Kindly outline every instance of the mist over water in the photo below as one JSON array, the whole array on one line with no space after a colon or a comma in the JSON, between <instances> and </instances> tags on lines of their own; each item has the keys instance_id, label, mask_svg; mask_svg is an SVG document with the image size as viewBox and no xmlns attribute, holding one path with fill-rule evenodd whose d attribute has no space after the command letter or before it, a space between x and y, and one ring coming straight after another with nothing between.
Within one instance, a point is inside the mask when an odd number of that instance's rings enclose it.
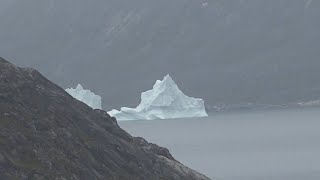
<instances>
[{"instance_id":1,"label":"mist over water","mask_svg":"<svg viewBox=\"0 0 320 180\"><path fill-rule=\"evenodd\" d=\"M226 113L213 114L206 118L148 121L119 121L120 126L135 136L143 136L148 140L169 148L173 155L181 162L203 173L211 178L219 180L314 180L320 179L320 145L319 141L320 137L320 124L319 120L320 114L320 108L308 108L304 109L289 109L266 111L257 111Z\"/></svg>"}]
</instances>

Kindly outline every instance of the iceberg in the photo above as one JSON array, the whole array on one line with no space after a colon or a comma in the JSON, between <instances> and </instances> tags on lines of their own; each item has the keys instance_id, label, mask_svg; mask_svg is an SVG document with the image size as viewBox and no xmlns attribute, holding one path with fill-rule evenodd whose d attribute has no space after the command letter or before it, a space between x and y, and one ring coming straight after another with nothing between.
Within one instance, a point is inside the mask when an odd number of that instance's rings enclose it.
<instances>
[{"instance_id":1,"label":"iceberg","mask_svg":"<svg viewBox=\"0 0 320 180\"><path fill-rule=\"evenodd\" d=\"M110 116L114 117L118 120L144 120L167 119L183 118L192 117L201 117L208 116L205 109L204 100L198 98L194 98L186 96L178 87L171 77L167 74L162 81L159 80L154 84L153 89L142 93L141 96L141 103L135 108L130 108L124 107L119 111L114 109L108 112Z\"/></svg>"},{"instance_id":2,"label":"iceberg","mask_svg":"<svg viewBox=\"0 0 320 180\"><path fill-rule=\"evenodd\" d=\"M102 109L101 102L101 96L95 94L89 90L85 90L79 83L78 86L75 88L77 89L69 88L65 90L65 91L71 95L71 96L80 101L86 104L90 107L94 109Z\"/></svg>"}]
</instances>

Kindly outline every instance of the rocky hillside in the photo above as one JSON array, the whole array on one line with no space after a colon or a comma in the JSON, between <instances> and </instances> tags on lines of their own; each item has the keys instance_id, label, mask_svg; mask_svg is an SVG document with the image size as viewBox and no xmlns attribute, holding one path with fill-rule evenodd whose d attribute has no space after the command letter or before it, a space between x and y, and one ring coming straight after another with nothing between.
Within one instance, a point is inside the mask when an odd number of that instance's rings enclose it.
<instances>
[{"instance_id":1,"label":"rocky hillside","mask_svg":"<svg viewBox=\"0 0 320 180\"><path fill-rule=\"evenodd\" d=\"M35 70L19 68L0 58L0 178L6 180L16 179L23 180L31 179L36 180L45 180L49 179L58 180L97 179L121 180L208 180L208 178L184 166L173 158L167 149L147 142L142 138L134 138L119 127L115 119L110 117L106 112L99 110L93 110L86 105L74 99L62 89L49 81Z\"/></svg>"}]
</instances>

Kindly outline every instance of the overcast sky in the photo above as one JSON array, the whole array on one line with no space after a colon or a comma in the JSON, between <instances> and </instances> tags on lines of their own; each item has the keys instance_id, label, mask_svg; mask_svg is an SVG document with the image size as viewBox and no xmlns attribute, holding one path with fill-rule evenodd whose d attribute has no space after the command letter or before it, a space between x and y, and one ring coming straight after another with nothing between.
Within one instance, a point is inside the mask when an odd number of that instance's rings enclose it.
<instances>
[{"instance_id":1,"label":"overcast sky","mask_svg":"<svg viewBox=\"0 0 320 180\"><path fill-rule=\"evenodd\" d=\"M0 56L19 65L36 68L51 80L65 88L81 83L86 88L90 89L103 96L104 106L106 110L123 106L135 106L140 102L140 92L150 89L155 81L170 73L182 90L188 95L205 99L207 106L226 104L235 105L250 103L265 104L281 104L320 99L320 1L300 0L240 0L236 1L214 0L134 0L97 0L93 1L79 0L58 1L54 0L38 0L18 1L1 0L0 5Z\"/></svg>"}]
</instances>

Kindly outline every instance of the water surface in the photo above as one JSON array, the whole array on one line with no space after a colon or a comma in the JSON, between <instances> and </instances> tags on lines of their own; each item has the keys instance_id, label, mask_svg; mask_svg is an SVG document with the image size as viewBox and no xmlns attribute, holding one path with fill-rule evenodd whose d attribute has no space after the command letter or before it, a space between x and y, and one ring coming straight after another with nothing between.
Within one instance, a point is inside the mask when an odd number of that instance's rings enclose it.
<instances>
[{"instance_id":1,"label":"water surface","mask_svg":"<svg viewBox=\"0 0 320 180\"><path fill-rule=\"evenodd\" d=\"M141 136L150 141L169 148L174 157L184 164L206 175L211 178L219 180L320 180L320 108L312 108L310 109L299 109L245 112L224 113L214 114L209 117L203 118L178 119L174 120L138 121L125 121L119 122L120 126L135 136Z\"/></svg>"}]
</instances>

